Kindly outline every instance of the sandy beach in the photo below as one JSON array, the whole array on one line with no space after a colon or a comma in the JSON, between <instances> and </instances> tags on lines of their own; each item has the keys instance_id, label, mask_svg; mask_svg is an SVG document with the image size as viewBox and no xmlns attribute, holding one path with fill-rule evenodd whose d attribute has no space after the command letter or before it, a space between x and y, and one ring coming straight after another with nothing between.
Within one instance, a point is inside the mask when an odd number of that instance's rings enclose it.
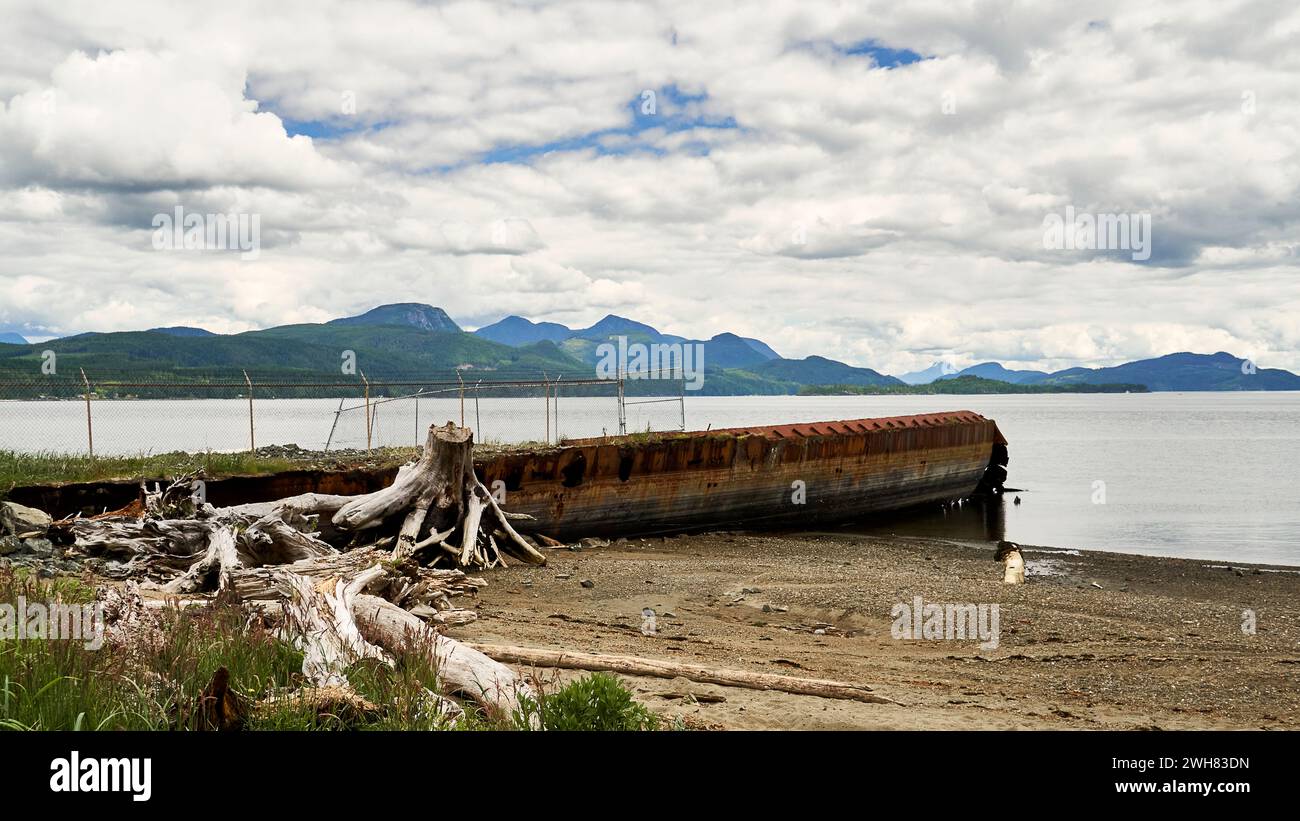
<instances>
[{"instance_id":1,"label":"sandy beach","mask_svg":"<svg viewBox=\"0 0 1300 821\"><path fill-rule=\"evenodd\" d=\"M1029 578L1023 586L1005 586L990 546L954 541L828 533L789 535L720 533L639 540L548 552L549 566L490 571L476 604L479 621L450 630L450 635L474 642L630 655L717 667L839 680L869 686L900 705L862 703L693 683L682 679L625 677L641 700L660 713L701 729L1290 729L1300 726L1300 569L1025 547ZM996 649L981 649L979 640L893 639L893 607L920 597L927 603L998 604L1000 630ZM642 634L642 609L656 610L656 634ZM544 683L580 675L569 671L536 670Z\"/></svg>"}]
</instances>

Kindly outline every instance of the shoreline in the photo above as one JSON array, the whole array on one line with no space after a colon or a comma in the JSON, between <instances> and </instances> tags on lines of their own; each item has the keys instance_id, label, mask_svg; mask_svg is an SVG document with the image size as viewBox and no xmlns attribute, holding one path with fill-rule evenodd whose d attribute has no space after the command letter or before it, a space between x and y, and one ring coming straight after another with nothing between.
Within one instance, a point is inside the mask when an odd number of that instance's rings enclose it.
<instances>
[{"instance_id":1,"label":"shoreline","mask_svg":"<svg viewBox=\"0 0 1300 821\"><path fill-rule=\"evenodd\" d=\"M641 656L702 665L862 683L902 706L859 703L625 675L643 703L694 728L729 729L1300 729L1300 574L1295 568L1235 563L1228 569L1200 560L1025 545L1030 573L1024 586L1005 586L992 554L952 540L843 534L762 534L727 532L664 538L621 540L603 547L549 550L547 567L515 567L491 572L477 602L479 621L449 631L467 641ZM893 639L891 609L918 596L928 603L998 604L1001 634L996 649L981 649L977 640ZM643 607L656 609L657 635L641 635ZM579 674L539 669L542 681L563 682ZM1254 612L1254 634L1243 633L1243 610ZM1049 573L1034 564L1042 558L1056 563Z\"/></svg>"}]
</instances>

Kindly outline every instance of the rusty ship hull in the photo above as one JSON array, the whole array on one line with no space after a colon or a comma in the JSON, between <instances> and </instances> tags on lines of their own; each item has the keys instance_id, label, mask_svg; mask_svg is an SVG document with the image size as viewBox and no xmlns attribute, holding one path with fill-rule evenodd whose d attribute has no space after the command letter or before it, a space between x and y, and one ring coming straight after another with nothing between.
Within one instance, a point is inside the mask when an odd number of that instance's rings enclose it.
<instances>
[{"instance_id":1,"label":"rusty ship hull","mask_svg":"<svg viewBox=\"0 0 1300 821\"><path fill-rule=\"evenodd\" d=\"M966 497L980 490L999 490L1006 475L1007 443L993 421L967 410L946 413L645 436L629 436L570 441L560 446L476 455L475 470L488 487L505 487L507 509L535 517L519 529L564 540L590 535L631 536L716 528L798 528L816 524L855 521L882 512ZM294 470L272 475L227 477L207 481L208 501L218 506L270 500L309 492L348 495L372 492L392 483L397 469L392 467L373 470ZM140 497L139 482L112 481L14 488L8 498L60 516L91 515L123 507Z\"/></svg>"},{"instance_id":2,"label":"rusty ship hull","mask_svg":"<svg viewBox=\"0 0 1300 821\"><path fill-rule=\"evenodd\" d=\"M502 482L508 509L535 517L526 529L562 540L589 535L641 535L711 528L778 528L859 520L873 514L970 496L980 490L1000 490L1005 474L1006 442L995 422L971 411L684 433L651 438L617 437L573 441L543 452L502 454L475 465L487 486Z\"/></svg>"}]
</instances>

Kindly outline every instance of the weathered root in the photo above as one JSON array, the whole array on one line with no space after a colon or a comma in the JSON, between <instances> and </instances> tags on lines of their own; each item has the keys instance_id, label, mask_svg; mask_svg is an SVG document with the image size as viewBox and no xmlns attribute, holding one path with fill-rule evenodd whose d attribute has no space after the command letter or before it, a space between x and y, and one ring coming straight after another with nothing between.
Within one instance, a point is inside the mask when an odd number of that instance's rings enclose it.
<instances>
[{"instance_id":1,"label":"weathered root","mask_svg":"<svg viewBox=\"0 0 1300 821\"><path fill-rule=\"evenodd\" d=\"M163 590L170 593L192 593L205 590L222 589L228 586L230 574L243 565L235 547L235 535L232 529L222 526L211 529L207 548L203 556L191 565L185 573L162 586Z\"/></svg>"},{"instance_id":2,"label":"weathered root","mask_svg":"<svg viewBox=\"0 0 1300 821\"><path fill-rule=\"evenodd\" d=\"M431 427L420 459L400 469L393 484L379 491L356 498L339 508L330 521L335 528L354 533L383 525L387 521L402 515L394 556L400 560L432 547L434 560L451 559L461 567L488 568L505 565L504 552L532 564L545 564L545 557L510 525L511 516L503 511L473 472L472 432L449 423L442 427ZM501 543L494 537L503 533Z\"/></svg>"},{"instance_id":3,"label":"weathered root","mask_svg":"<svg viewBox=\"0 0 1300 821\"><path fill-rule=\"evenodd\" d=\"M347 682L347 668L367 658L391 665L402 654L419 653L435 667L442 689L465 695L500 717L521 714L522 699L532 696L529 686L502 663L438 633L434 627L468 623L476 617L472 610L455 606L454 598L475 591L484 583L457 570L434 569L443 562L463 568L504 567L508 557L543 565L546 557L510 523L527 518L505 512L474 473L472 432L450 423L430 428L421 457L400 469L392 485L376 492L353 497L305 494L270 502L216 508L206 502L198 474L184 476L164 489L142 487L141 503L110 515L57 523L74 541L69 553L99 559L106 575L135 580L170 594L197 597L218 591L228 592L275 624L282 639L303 650L303 674L315 691L335 692L356 716L367 712ZM212 698L185 714L186 727L196 722L221 728L231 723L228 716L211 714L213 703L226 704L228 686L214 678ZM455 714L455 704L431 692L428 707L439 715Z\"/></svg>"}]
</instances>

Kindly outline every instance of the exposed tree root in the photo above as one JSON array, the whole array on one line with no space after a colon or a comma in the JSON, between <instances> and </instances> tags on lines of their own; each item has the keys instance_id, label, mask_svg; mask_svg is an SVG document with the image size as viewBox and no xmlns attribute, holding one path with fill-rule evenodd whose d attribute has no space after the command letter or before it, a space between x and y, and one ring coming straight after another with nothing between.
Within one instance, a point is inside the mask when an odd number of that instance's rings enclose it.
<instances>
[{"instance_id":1,"label":"exposed tree root","mask_svg":"<svg viewBox=\"0 0 1300 821\"><path fill-rule=\"evenodd\" d=\"M307 494L270 502L215 508L204 500L198 475L185 476L165 488L142 486L142 503L117 515L74 519L59 524L75 538L70 553L101 558L109 576L142 581L142 587L190 597L226 591L272 622L280 637L304 652L303 675L315 693L331 693L355 715L366 713L346 677L350 666L368 658L390 665L400 656L419 652L435 667L442 689L473 699L494 715L513 716L532 691L506 666L437 632L436 626L467 623L476 617L471 609L455 607L454 599L485 584L457 569L437 569L436 563L467 569L505 566L505 556L542 565L546 557L512 527L510 519L474 474L471 431L450 424L430 428L421 457L402 468L389 488L353 497ZM177 719L180 725L230 730L234 723L222 706L236 703L224 680L217 676L202 700ZM429 693L428 708L445 716L460 708L439 694Z\"/></svg>"}]
</instances>

